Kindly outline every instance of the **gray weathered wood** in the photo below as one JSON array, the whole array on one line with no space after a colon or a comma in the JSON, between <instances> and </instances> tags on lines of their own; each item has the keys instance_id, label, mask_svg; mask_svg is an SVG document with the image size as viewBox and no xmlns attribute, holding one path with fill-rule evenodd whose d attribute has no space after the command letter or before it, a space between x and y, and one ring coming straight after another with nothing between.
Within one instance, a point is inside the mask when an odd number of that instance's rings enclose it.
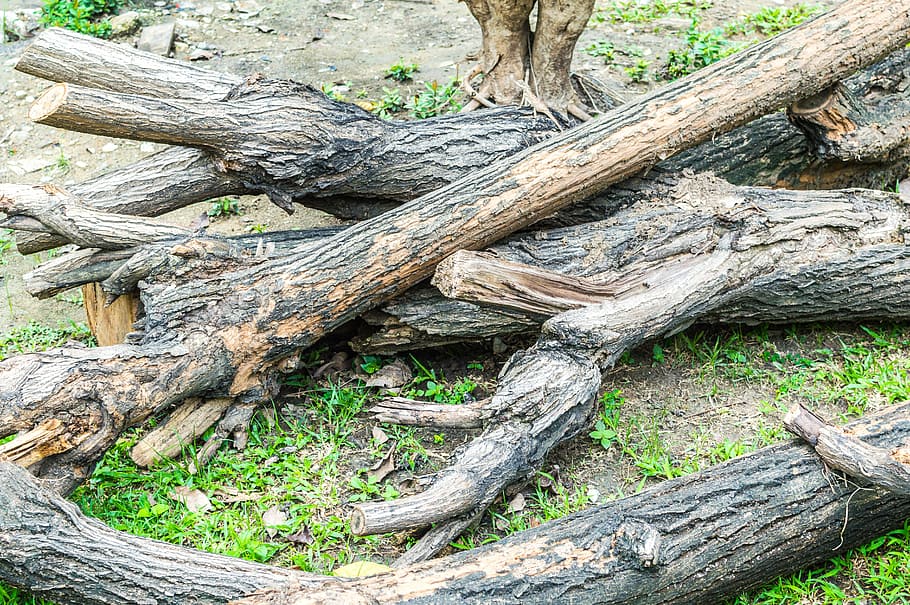
<instances>
[{"instance_id":1,"label":"gray weathered wood","mask_svg":"<svg viewBox=\"0 0 910 605\"><path fill-rule=\"evenodd\" d=\"M789 409L783 420L785 427L810 444L828 467L840 470L854 478L861 478L876 486L901 496L910 496L910 452L906 444L887 449L871 445L840 428L827 423L798 403Z\"/></svg>"}]
</instances>

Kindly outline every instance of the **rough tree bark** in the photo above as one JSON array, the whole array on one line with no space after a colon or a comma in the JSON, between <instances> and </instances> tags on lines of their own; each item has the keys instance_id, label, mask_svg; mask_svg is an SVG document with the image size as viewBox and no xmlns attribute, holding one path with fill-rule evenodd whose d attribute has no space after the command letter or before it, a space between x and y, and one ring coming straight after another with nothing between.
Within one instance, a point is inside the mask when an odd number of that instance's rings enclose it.
<instances>
[{"instance_id":1,"label":"rough tree bark","mask_svg":"<svg viewBox=\"0 0 910 605\"><path fill-rule=\"evenodd\" d=\"M380 183L356 177L358 169L347 175L351 196L324 189L315 197L295 198L295 202L306 204L347 219L369 218L463 175L501 155L509 155L557 130L553 123L542 118L520 127L496 124L528 116L519 112L501 110L473 115L486 116L479 126L483 141L469 153L459 145L457 154L452 154L450 136L438 137L439 131L460 130L467 123L464 115L439 118L437 126L421 134L424 122L408 124L413 138L429 137L431 143L419 150L423 160L418 167L396 155L369 158L366 162L385 162L384 168L373 170ZM766 117L726 135L722 135L662 164L669 170L710 170L736 183L794 188L838 188L850 186L876 187L901 177L907 162L895 158L864 163L816 160L807 143L781 114ZM182 63L63 30L53 29L43 32L21 57L16 68L36 76L110 91L168 99L176 97L202 101L220 101L243 82L241 78L208 72ZM91 207L108 212L153 216L205 199L239 193L256 193L257 189L247 189L242 171L219 172L215 157L204 151L172 148L138 163L71 187L70 192ZM902 131L891 108L907 106L907 51L900 51L872 68L846 81L852 96L863 98L863 114L873 116L886 129ZM602 218L603 203L593 199L590 210L582 203L547 221L548 225L577 223ZM20 232L16 244L24 255L66 243L51 235ZM368 142L368 149L382 148L382 142ZM814 119L805 111L804 124ZM863 155L873 156L871 147Z\"/></svg>"},{"instance_id":2,"label":"rough tree bark","mask_svg":"<svg viewBox=\"0 0 910 605\"><path fill-rule=\"evenodd\" d=\"M271 389L276 371L294 365L293 354L339 324L427 277L436 263L458 249L483 247L548 213L644 169L676 151L839 79L907 40L910 22L910 3L848 2L829 14L658 91L591 124L563 134L385 215L346 230L318 250L304 244L291 255L240 268L226 260L192 283L173 285L165 273L143 290L146 314L141 346L110 347L89 352L54 352L15 358L0 365L0 432L14 432L56 417L65 419L58 443L72 448L42 461L41 474L59 478L62 489L72 485L126 425L192 394L230 395L256 401ZM597 364L611 362L619 345L675 327L673 316L702 312L691 299L661 298L662 312L631 336L615 331L603 313L618 311L601 305L549 321L544 339L531 353L513 358L494 403L518 416L523 412L540 422L504 424L500 434L491 432L463 453L464 465L445 479L463 482L480 497L531 471L549 449L585 426L600 378ZM689 269L697 273L706 294L714 287L728 287L723 274L707 270L735 258L720 246L721 253L694 259ZM534 388L537 362L551 363L573 388ZM103 393L90 389L88 377L107 376ZM849 218L867 241L876 241L854 213ZM113 96L127 108L153 102ZM265 147L281 142L273 133L262 133ZM544 394L559 390L569 400L546 400ZM635 296L621 304L648 308ZM817 233L828 234L833 226L820 221ZM58 108L80 112L60 97ZM240 114L252 107L248 98L238 104ZM118 129L122 123L112 118L107 127ZM201 115L186 101L180 105ZM823 247L825 235L814 242ZM245 140L248 149L259 144Z\"/></svg>"},{"instance_id":3,"label":"rough tree bark","mask_svg":"<svg viewBox=\"0 0 910 605\"><path fill-rule=\"evenodd\" d=\"M312 575L209 554L117 532L80 514L74 505L49 492L19 467L0 461L0 482L8 488L0 492L0 579L63 605L169 605L176 603L220 604L232 599L248 604L359 603L518 603L591 602L621 604L716 602L802 566L814 565L903 523L910 514L910 499L874 487L858 491L854 484L832 476L806 445L793 441L764 449L686 477L663 482L636 495L591 508L480 548L376 576L351 581ZM868 443L888 450L910 439L907 404L849 425L848 431Z\"/></svg>"}]
</instances>

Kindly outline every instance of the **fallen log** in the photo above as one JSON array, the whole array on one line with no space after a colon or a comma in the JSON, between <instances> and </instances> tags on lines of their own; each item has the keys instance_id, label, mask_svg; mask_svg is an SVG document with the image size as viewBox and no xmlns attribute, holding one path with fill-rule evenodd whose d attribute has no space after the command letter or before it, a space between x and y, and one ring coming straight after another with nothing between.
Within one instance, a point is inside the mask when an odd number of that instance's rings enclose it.
<instances>
[{"instance_id":1,"label":"fallen log","mask_svg":"<svg viewBox=\"0 0 910 605\"><path fill-rule=\"evenodd\" d=\"M65 419L67 450L40 461L39 475L55 477L62 491L76 483L125 427L191 395L233 396L249 402L259 401L274 388L277 372L295 366L295 353L335 327L426 278L436 263L461 248L481 248L553 211L655 164L659 159L835 81L907 40L910 22L910 3L845 3L827 15L668 86L593 123L566 132L375 219L353 226L318 248L305 244L283 258L225 272L200 262L192 266L198 278L176 286L164 270L141 290L146 314L140 345L108 347L89 353L52 352L15 358L0 364L0 434L27 430L51 418ZM544 337L533 351L513 358L491 403L506 414L502 422L461 453L466 461L429 488L448 494L453 481L463 483L477 499L472 506L463 498L442 517L436 511L407 520L414 527L431 518L469 517L472 509L484 507L503 486L531 472L553 446L586 427L600 380L599 365L612 363L620 348L680 326L704 309L664 284L659 309L639 295L563 315L547 323ZM856 233L842 233L823 219L795 230L828 258L841 259L825 245L833 229L841 242L856 235L855 250L869 250L882 237L895 238L893 231L857 210L849 214ZM701 296L732 285L718 269L735 259L725 238L715 254L704 254L686 265ZM759 255L760 264L736 278L751 286L759 276L787 280L783 267L794 271L800 258L786 257L792 265ZM604 314L618 316L633 309L652 310L651 322L633 329L614 326ZM362 510L365 528L381 527L389 517L380 504ZM554 367L566 384L544 383L539 367ZM92 388L88 377L106 376L103 392ZM885 269L902 270L900 253ZM136 98L116 98L128 107ZM856 273L850 256L843 263Z\"/></svg>"},{"instance_id":2,"label":"fallen log","mask_svg":"<svg viewBox=\"0 0 910 605\"><path fill-rule=\"evenodd\" d=\"M393 125L374 119L371 126L393 140L404 137L400 144L411 152L408 157L386 151L387 142L363 141L368 157L346 174L347 194L336 186L294 198L294 202L306 204L345 218L367 219L473 171L493 158L510 154L558 130L555 124L546 119L528 120L528 114L503 109L466 116L449 116L430 121ZM244 82L235 76L217 74L180 62L59 29L50 29L41 34L19 59L17 70L54 81L67 82L100 90L163 99L177 98L213 102L225 99ZM722 135L665 164L670 172L681 169L710 170L736 183L796 188L874 187L903 178L906 163L896 156L858 164L814 159L809 146L781 114L766 117L728 135ZM92 207L110 212L152 216L206 199L226 195L258 192L238 165L226 169L210 152L171 148L141 162L73 187L71 193ZM909 51L900 51L871 69L847 80L846 87L883 129L901 133L897 149L905 147L906 129L886 126L902 114L887 108L907 105L908 88L900 76ZM16 240L24 255L62 244L65 240L27 233ZM571 224L592 220L591 214L566 212L548 226ZM801 124L825 123L803 110ZM293 103L313 103L307 91L302 99L289 99ZM419 170L409 158L422 157ZM857 140L878 145L869 136ZM322 123L317 128L333 130L333 126ZM343 132L337 136L351 144ZM874 155L870 148L864 155L868 158Z\"/></svg>"},{"instance_id":3,"label":"fallen log","mask_svg":"<svg viewBox=\"0 0 910 605\"><path fill-rule=\"evenodd\" d=\"M858 491L853 483L832 478L809 446L793 441L760 450L689 476L664 482L632 496L594 507L480 548L356 581L316 576L220 556L123 534L83 516L74 505L41 488L33 477L12 465L0 461L0 482L8 488L0 491L0 579L62 605L217 603L239 598L238 603L298 604L309 603L518 603L591 602L621 604L716 602L800 568L814 565L902 525L910 513L910 499L873 486ZM889 450L910 439L909 406L903 405L852 423L847 430L872 445Z\"/></svg>"}]
</instances>

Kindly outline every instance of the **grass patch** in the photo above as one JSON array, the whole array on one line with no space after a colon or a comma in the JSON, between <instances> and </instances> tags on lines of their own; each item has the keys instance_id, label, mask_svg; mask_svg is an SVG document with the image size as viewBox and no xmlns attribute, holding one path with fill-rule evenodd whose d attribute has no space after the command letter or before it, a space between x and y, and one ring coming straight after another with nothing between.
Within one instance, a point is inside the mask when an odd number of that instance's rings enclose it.
<instances>
[{"instance_id":1,"label":"grass patch","mask_svg":"<svg viewBox=\"0 0 910 605\"><path fill-rule=\"evenodd\" d=\"M686 42L682 48L669 51L663 74L666 79L672 80L687 75L758 42L758 36L766 37L775 35L795 26L821 11L822 7L816 5L798 4L790 8L765 8L755 13L741 17L735 21L726 25L705 30L700 28L698 19L693 16L692 24L685 34Z\"/></svg>"},{"instance_id":2,"label":"grass patch","mask_svg":"<svg viewBox=\"0 0 910 605\"><path fill-rule=\"evenodd\" d=\"M68 342L73 341L89 346L94 346L95 342L88 327L84 324L73 322L55 328L32 321L24 326L15 328L4 334L0 334L0 361L14 355L45 350L63 345Z\"/></svg>"},{"instance_id":3,"label":"grass patch","mask_svg":"<svg viewBox=\"0 0 910 605\"><path fill-rule=\"evenodd\" d=\"M594 11L592 18L595 22L608 22L616 24L627 23L648 23L660 18L675 14L686 16L693 16L697 11L709 9L714 3L707 0L686 0L667 2L663 0L618 0L605 7Z\"/></svg>"}]
</instances>

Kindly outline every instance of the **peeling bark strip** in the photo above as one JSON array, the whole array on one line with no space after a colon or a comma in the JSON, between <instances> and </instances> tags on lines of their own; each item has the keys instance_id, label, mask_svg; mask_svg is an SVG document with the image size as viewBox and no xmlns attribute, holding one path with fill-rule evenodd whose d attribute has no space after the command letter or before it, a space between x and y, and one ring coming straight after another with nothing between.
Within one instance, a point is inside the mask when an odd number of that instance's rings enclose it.
<instances>
[{"instance_id":1,"label":"peeling bark strip","mask_svg":"<svg viewBox=\"0 0 910 605\"><path fill-rule=\"evenodd\" d=\"M783 421L786 428L813 446L818 454L828 466L842 471L853 477L862 478L876 486L902 496L910 496L910 448L903 444L896 448L886 449L869 445L846 430L830 425L801 405L796 403L786 414Z\"/></svg>"},{"instance_id":2,"label":"peeling bark strip","mask_svg":"<svg viewBox=\"0 0 910 605\"><path fill-rule=\"evenodd\" d=\"M829 482L817 457L796 441L767 448L683 478L666 481L636 495L591 508L478 549L354 581L317 576L206 553L124 534L83 516L74 505L40 488L35 479L16 466L0 462L0 529L0 579L63 605L172 605L176 603L221 604L229 600L248 605L399 603L435 605L496 602L528 605L570 602L594 602L611 604L710 603L760 585L782 574L818 563L902 524L910 514L910 499L875 487L858 492L841 482ZM910 439L910 406L906 404L849 424L848 431L872 445L888 450ZM849 500L849 521L841 533ZM261 593L241 599L259 588Z\"/></svg>"}]
</instances>

